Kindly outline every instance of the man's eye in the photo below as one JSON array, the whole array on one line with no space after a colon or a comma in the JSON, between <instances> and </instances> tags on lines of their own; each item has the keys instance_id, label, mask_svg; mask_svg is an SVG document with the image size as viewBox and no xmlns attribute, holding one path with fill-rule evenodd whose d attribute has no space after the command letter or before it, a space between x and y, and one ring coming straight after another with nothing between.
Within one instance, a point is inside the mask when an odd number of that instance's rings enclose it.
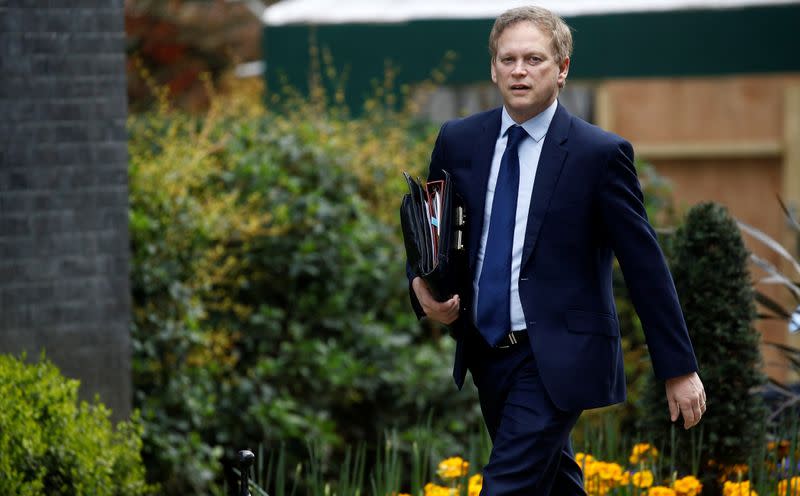
<instances>
[{"instance_id":1,"label":"man's eye","mask_svg":"<svg viewBox=\"0 0 800 496\"><path fill-rule=\"evenodd\" d=\"M541 57L536 56L532 56L528 58L529 63L533 64L537 64L541 62L542 61Z\"/></svg>"},{"instance_id":2,"label":"man's eye","mask_svg":"<svg viewBox=\"0 0 800 496\"><path fill-rule=\"evenodd\" d=\"M513 62L513 58L509 57L505 57L501 59L502 62L507 64Z\"/></svg>"}]
</instances>

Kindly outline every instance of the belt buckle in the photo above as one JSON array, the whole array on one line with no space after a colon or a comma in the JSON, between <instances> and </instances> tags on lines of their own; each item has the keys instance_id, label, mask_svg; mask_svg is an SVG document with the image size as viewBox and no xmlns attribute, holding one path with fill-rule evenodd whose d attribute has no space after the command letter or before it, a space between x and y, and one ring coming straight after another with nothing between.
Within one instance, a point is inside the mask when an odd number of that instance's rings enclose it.
<instances>
[{"instance_id":1,"label":"belt buckle","mask_svg":"<svg viewBox=\"0 0 800 496\"><path fill-rule=\"evenodd\" d=\"M501 349L505 349L509 348L513 345L518 343L518 341L514 335L513 331L507 334L506 337L508 340L510 344L501 346L497 346L496 348Z\"/></svg>"}]
</instances>

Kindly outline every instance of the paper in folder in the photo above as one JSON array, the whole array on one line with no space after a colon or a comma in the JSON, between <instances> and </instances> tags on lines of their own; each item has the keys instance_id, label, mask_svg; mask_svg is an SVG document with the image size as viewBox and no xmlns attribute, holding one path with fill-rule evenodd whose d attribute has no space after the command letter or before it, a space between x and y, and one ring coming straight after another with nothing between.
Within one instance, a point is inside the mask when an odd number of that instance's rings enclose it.
<instances>
[{"instance_id":1,"label":"paper in folder","mask_svg":"<svg viewBox=\"0 0 800 496\"><path fill-rule=\"evenodd\" d=\"M400 212L402 229L407 258L414 275L421 277L426 281L434 297L439 301L445 301L455 294L461 294L465 283L468 279L468 265L465 206L463 200L454 190L449 173L443 170L444 180L420 183L404 172L410 193L403 197Z\"/></svg>"}]
</instances>

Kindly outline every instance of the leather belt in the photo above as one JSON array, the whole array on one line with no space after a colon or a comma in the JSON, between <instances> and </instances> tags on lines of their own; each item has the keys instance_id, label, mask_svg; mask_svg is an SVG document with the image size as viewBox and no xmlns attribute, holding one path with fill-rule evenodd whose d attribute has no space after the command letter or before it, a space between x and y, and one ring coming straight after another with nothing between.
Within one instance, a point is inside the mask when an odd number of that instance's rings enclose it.
<instances>
[{"instance_id":1,"label":"leather belt","mask_svg":"<svg viewBox=\"0 0 800 496\"><path fill-rule=\"evenodd\" d=\"M523 329L518 331L513 331L507 334L494 348L503 349L508 348L517 344L528 341L529 337L527 330Z\"/></svg>"}]
</instances>

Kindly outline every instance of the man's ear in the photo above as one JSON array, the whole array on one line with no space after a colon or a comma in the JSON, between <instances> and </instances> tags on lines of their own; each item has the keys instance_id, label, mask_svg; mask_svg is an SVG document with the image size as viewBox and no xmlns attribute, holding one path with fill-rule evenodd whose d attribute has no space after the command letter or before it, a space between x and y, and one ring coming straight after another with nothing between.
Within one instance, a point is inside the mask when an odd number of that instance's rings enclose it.
<instances>
[{"instance_id":1,"label":"man's ear","mask_svg":"<svg viewBox=\"0 0 800 496\"><path fill-rule=\"evenodd\" d=\"M570 58L566 57L562 63L559 68L559 73L558 77L557 82L559 88L563 88L565 86L570 64Z\"/></svg>"},{"instance_id":2,"label":"man's ear","mask_svg":"<svg viewBox=\"0 0 800 496\"><path fill-rule=\"evenodd\" d=\"M490 66L491 78L493 83L497 84L497 78L496 71L494 65L494 57L490 62Z\"/></svg>"}]
</instances>

